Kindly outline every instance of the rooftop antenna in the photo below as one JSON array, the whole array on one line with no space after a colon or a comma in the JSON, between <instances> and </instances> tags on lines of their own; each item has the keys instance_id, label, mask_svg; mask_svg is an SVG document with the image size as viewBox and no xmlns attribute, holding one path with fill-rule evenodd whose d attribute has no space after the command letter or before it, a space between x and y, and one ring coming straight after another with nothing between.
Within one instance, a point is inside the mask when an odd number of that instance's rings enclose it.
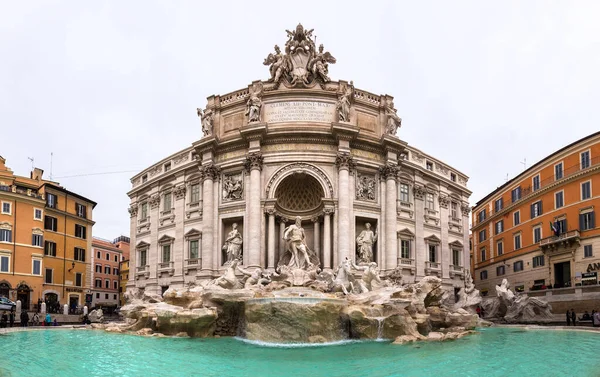
<instances>
[{"instance_id":1,"label":"rooftop antenna","mask_svg":"<svg viewBox=\"0 0 600 377\"><path fill-rule=\"evenodd\" d=\"M53 152L51 152L50 166L50 170L49 179L52 180L52 174L53 158Z\"/></svg>"},{"instance_id":2,"label":"rooftop antenna","mask_svg":"<svg viewBox=\"0 0 600 377\"><path fill-rule=\"evenodd\" d=\"M34 166L34 158L28 157L27 157L31 162L31 167L32 165L31 169L33 172Z\"/></svg>"},{"instance_id":3,"label":"rooftop antenna","mask_svg":"<svg viewBox=\"0 0 600 377\"><path fill-rule=\"evenodd\" d=\"M523 164L524 168L525 171L527 167L526 158L523 158L525 159L521 162L519 163Z\"/></svg>"}]
</instances>

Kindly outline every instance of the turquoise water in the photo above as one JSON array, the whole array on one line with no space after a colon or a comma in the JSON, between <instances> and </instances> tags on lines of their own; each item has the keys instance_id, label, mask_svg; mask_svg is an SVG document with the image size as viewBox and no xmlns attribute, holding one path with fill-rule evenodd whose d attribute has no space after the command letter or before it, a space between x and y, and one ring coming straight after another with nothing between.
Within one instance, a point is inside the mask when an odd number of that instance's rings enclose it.
<instances>
[{"instance_id":1,"label":"turquoise water","mask_svg":"<svg viewBox=\"0 0 600 377\"><path fill-rule=\"evenodd\" d=\"M475 376L480 377L511 376L564 376L593 377L600 376L600 333L541 330L524 330L513 328L492 328L483 330L478 334L451 342L435 343L420 343L402 346L391 345L387 342L358 342L340 345L293 348L264 347L231 338L209 339L151 338L82 330L49 330L12 333L0 336L0 376L54 377L131 376L251 376L255 377L322 376Z\"/></svg>"}]
</instances>

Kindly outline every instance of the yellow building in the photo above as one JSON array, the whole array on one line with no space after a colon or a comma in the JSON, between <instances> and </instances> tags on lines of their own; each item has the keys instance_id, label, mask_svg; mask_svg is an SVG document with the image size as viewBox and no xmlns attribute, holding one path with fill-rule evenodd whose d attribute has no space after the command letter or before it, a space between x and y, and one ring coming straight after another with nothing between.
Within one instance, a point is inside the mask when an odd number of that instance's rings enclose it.
<instances>
[{"instance_id":1,"label":"yellow building","mask_svg":"<svg viewBox=\"0 0 600 377\"><path fill-rule=\"evenodd\" d=\"M85 303L85 293L91 285L91 268L90 259L92 231L92 211L96 203L84 197L65 189L55 182L42 179L43 169L34 169L29 178L17 176L5 165L5 159L0 157L0 296L5 296L15 301L20 299L23 308L33 310L40 300L45 300L54 307L67 303L73 308Z\"/></svg>"}]
</instances>

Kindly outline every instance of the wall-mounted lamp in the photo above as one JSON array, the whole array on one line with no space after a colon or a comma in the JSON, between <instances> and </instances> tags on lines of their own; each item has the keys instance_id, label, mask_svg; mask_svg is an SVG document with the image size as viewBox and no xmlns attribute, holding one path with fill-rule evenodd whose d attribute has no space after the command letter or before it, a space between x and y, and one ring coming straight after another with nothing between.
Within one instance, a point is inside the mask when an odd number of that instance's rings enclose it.
<instances>
[{"instance_id":1,"label":"wall-mounted lamp","mask_svg":"<svg viewBox=\"0 0 600 377\"><path fill-rule=\"evenodd\" d=\"M75 262L72 262L71 267L72 268L67 271L71 272L74 268L75 266Z\"/></svg>"}]
</instances>

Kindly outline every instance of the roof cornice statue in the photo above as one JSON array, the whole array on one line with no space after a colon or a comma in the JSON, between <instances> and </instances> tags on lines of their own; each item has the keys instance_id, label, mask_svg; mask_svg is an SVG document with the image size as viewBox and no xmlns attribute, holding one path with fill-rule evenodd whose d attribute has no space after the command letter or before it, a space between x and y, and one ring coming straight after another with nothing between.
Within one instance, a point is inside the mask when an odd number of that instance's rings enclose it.
<instances>
[{"instance_id":1,"label":"roof cornice statue","mask_svg":"<svg viewBox=\"0 0 600 377\"><path fill-rule=\"evenodd\" d=\"M274 83L276 87L285 79L291 86L302 87L308 86L316 81L322 85L330 81L328 74L328 67L329 63L333 64L337 61L329 52L325 52L322 44L317 48L312 35L314 29L307 30L299 23L294 31L286 30L288 38L285 44L285 53L282 53L278 45L274 46L275 52L268 55L264 60L263 65L269 65L271 77L268 81Z\"/></svg>"}]
</instances>

